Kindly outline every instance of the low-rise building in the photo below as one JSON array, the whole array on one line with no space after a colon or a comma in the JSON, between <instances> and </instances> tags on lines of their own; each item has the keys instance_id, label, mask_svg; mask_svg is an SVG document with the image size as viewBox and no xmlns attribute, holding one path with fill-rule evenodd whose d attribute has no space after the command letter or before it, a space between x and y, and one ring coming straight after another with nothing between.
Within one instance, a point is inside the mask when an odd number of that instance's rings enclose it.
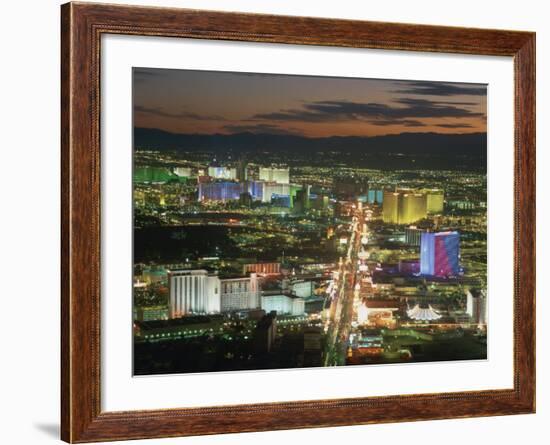
<instances>
[{"instance_id":1,"label":"low-rise building","mask_svg":"<svg viewBox=\"0 0 550 445\"><path fill-rule=\"evenodd\" d=\"M184 338L198 337L206 335L222 334L224 326L224 318L220 315L198 315L196 316L191 316L174 319L164 320L138 321L134 322L134 338L138 341L144 341L153 342Z\"/></svg>"},{"instance_id":2,"label":"low-rise building","mask_svg":"<svg viewBox=\"0 0 550 445\"><path fill-rule=\"evenodd\" d=\"M286 314L294 316L304 315L305 311L305 300L302 298L294 295L282 294L264 294L261 298L261 308L267 312L275 311L276 313L281 315Z\"/></svg>"}]
</instances>

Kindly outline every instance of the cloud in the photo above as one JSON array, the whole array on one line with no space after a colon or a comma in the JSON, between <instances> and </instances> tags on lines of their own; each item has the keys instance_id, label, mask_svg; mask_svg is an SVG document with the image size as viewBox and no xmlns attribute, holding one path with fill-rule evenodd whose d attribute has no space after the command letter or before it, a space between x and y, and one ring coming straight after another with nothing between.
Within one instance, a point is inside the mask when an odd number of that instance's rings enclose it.
<instances>
[{"instance_id":1,"label":"cloud","mask_svg":"<svg viewBox=\"0 0 550 445\"><path fill-rule=\"evenodd\" d=\"M399 124L409 126L423 126L418 119L425 118L482 118L484 114L461 107L452 102L441 102L415 98L398 98L392 105L379 103L364 103L339 100L316 101L304 104L302 109L282 110L270 113L263 113L252 116L251 120L266 120L288 122L330 123L353 120L369 122L374 125L386 125Z\"/></svg>"},{"instance_id":2,"label":"cloud","mask_svg":"<svg viewBox=\"0 0 550 445\"><path fill-rule=\"evenodd\" d=\"M331 119L330 116L323 115L318 113L313 113L306 110L292 109L288 110L283 110L276 112L254 114L249 120L262 120L285 121L310 122L327 122L336 119Z\"/></svg>"},{"instance_id":3,"label":"cloud","mask_svg":"<svg viewBox=\"0 0 550 445\"><path fill-rule=\"evenodd\" d=\"M393 112L397 115L401 114L414 113L413 116L418 117L483 117L485 113L475 112L455 105L461 105L464 103L456 102L445 102L433 101L422 99L402 98L395 101L398 103L406 106L408 109L398 109Z\"/></svg>"},{"instance_id":4,"label":"cloud","mask_svg":"<svg viewBox=\"0 0 550 445\"><path fill-rule=\"evenodd\" d=\"M485 85L477 84L468 84L440 82L420 81L415 81L405 82L401 81L397 84L405 88L396 90L393 92L404 94L426 95L439 96L467 95L478 96L485 96L487 93L487 89Z\"/></svg>"},{"instance_id":5,"label":"cloud","mask_svg":"<svg viewBox=\"0 0 550 445\"><path fill-rule=\"evenodd\" d=\"M455 101L439 101L438 99L437 103L441 105L448 105L475 106L479 107L481 103L477 102L473 102Z\"/></svg>"},{"instance_id":6,"label":"cloud","mask_svg":"<svg viewBox=\"0 0 550 445\"><path fill-rule=\"evenodd\" d=\"M263 133L267 134L286 135L302 135L302 132L296 129L292 128L282 128L275 125L259 123L255 125L238 124L234 124L226 125L222 128L232 133L239 133L248 132L258 134Z\"/></svg>"},{"instance_id":7,"label":"cloud","mask_svg":"<svg viewBox=\"0 0 550 445\"><path fill-rule=\"evenodd\" d=\"M444 128L456 129L467 128L472 128L474 127L470 124L466 123L445 123L441 124L436 124L437 127Z\"/></svg>"},{"instance_id":8,"label":"cloud","mask_svg":"<svg viewBox=\"0 0 550 445\"><path fill-rule=\"evenodd\" d=\"M427 125L422 122L417 120L407 119L397 119L395 120L390 119L386 120L375 120L370 122L376 126L381 126L402 125L408 127L423 127Z\"/></svg>"},{"instance_id":9,"label":"cloud","mask_svg":"<svg viewBox=\"0 0 550 445\"><path fill-rule=\"evenodd\" d=\"M213 115L200 115L196 113L186 111L174 112L165 111L159 108L151 108L138 105L134 105L134 112L139 113L153 115L158 117L178 119L183 119L205 121L225 121L226 119L221 116Z\"/></svg>"}]
</instances>

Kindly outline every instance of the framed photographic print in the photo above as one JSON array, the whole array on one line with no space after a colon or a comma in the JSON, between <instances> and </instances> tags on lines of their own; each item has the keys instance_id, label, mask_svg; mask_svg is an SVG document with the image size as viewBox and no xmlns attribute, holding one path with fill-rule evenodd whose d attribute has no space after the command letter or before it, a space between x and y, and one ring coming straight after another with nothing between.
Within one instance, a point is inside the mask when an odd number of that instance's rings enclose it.
<instances>
[{"instance_id":1,"label":"framed photographic print","mask_svg":"<svg viewBox=\"0 0 550 445\"><path fill-rule=\"evenodd\" d=\"M62 8L62 438L69 443L527 413L535 411L535 37L534 33L110 5L67 3Z\"/></svg>"}]
</instances>

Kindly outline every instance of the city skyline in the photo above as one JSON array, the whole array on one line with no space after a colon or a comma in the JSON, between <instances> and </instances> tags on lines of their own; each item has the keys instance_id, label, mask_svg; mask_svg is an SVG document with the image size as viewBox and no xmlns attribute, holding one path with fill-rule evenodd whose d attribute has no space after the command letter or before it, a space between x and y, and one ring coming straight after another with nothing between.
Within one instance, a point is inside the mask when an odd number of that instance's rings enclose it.
<instances>
[{"instance_id":1,"label":"city skyline","mask_svg":"<svg viewBox=\"0 0 550 445\"><path fill-rule=\"evenodd\" d=\"M339 78L136 68L134 74L133 229L133 321L134 375L142 375L487 359L487 262L486 87L480 84Z\"/></svg>"},{"instance_id":2,"label":"city skyline","mask_svg":"<svg viewBox=\"0 0 550 445\"><path fill-rule=\"evenodd\" d=\"M413 132L451 134L464 134L486 132L487 106L486 102L487 88L482 84L423 81L327 77L144 68L134 68L134 127L161 129L172 133L195 134L235 134L248 132L259 134L292 135L308 137L353 136L373 136Z\"/></svg>"}]
</instances>

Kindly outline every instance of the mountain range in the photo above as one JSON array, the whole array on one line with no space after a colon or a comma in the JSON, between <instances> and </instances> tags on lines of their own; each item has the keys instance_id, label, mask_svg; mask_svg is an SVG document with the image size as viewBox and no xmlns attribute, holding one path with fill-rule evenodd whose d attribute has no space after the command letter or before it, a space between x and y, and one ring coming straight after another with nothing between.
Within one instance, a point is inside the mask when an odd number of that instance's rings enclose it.
<instances>
[{"instance_id":1,"label":"mountain range","mask_svg":"<svg viewBox=\"0 0 550 445\"><path fill-rule=\"evenodd\" d=\"M272 151L306 152L341 151L351 153L383 153L432 155L456 157L457 155L486 159L487 133L452 134L430 133L406 133L378 136L336 136L320 138L312 138L296 135L257 133L248 132L232 134L189 134L171 133L163 130L137 127L134 130L134 144L136 149L142 149L164 151L195 151L228 150L239 152Z\"/></svg>"},{"instance_id":2,"label":"mountain range","mask_svg":"<svg viewBox=\"0 0 550 445\"><path fill-rule=\"evenodd\" d=\"M378 136L337 136L314 138L296 135L260 133L210 134L192 134L172 133L158 129L135 127L134 132L134 147L138 150L197 152L220 152L237 154L244 153L262 155L269 151L271 155L284 155L289 154L296 159L331 152L342 152L343 157L360 160L375 159L380 168L384 168L384 162L388 162L387 168L405 168L411 156L418 160L416 168L474 169L485 170L487 153L487 133L448 134L438 133L406 133ZM405 157L400 161L395 159L400 156Z\"/></svg>"}]
</instances>

